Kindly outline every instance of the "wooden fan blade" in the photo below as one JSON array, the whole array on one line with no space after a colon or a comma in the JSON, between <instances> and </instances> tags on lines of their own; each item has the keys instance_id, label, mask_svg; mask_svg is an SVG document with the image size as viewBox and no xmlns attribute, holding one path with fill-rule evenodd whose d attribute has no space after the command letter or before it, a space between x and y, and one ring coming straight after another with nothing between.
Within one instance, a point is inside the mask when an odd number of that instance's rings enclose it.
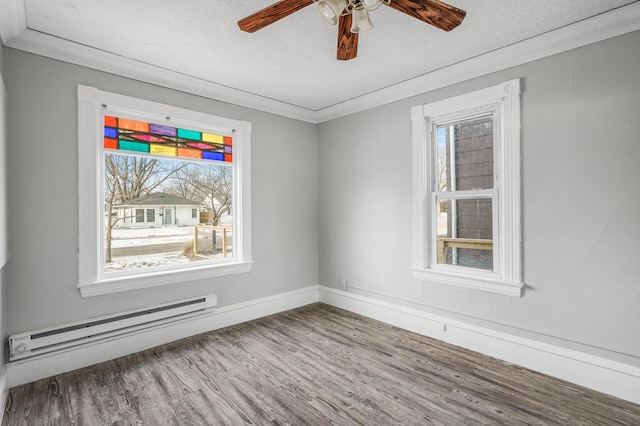
<instances>
[{"instance_id":1,"label":"wooden fan blade","mask_svg":"<svg viewBox=\"0 0 640 426\"><path fill-rule=\"evenodd\" d=\"M338 33L337 54L337 60L349 60L354 58L357 56L358 38L359 34L355 33L351 33L352 15L348 14L346 15L340 16Z\"/></svg>"},{"instance_id":2,"label":"wooden fan blade","mask_svg":"<svg viewBox=\"0 0 640 426\"><path fill-rule=\"evenodd\" d=\"M445 31L449 31L457 27L463 20L467 12L463 10L437 0L392 0L388 6L415 18L423 21Z\"/></svg>"},{"instance_id":3,"label":"wooden fan blade","mask_svg":"<svg viewBox=\"0 0 640 426\"><path fill-rule=\"evenodd\" d=\"M279 20L312 4L314 0L282 0L238 21L238 25L241 30L252 33L261 29Z\"/></svg>"}]
</instances>

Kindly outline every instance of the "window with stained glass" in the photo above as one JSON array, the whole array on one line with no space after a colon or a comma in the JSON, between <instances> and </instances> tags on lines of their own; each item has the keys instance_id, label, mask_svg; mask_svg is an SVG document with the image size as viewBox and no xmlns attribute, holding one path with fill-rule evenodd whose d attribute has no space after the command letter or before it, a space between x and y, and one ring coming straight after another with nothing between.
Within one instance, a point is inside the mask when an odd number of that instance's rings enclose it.
<instances>
[{"instance_id":1,"label":"window with stained glass","mask_svg":"<svg viewBox=\"0 0 640 426\"><path fill-rule=\"evenodd\" d=\"M80 281L78 286L84 296L244 272L251 270L250 217L250 123L228 119L79 86L79 124L80 190L81 205L80 224ZM92 228L102 228L99 233L90 232Z\"/></svg>"},{"instance_id":2,"label":"window with stained glass","mask_svg":"<svg viewBox=\"0 0 640 426\"><path fill-rule=\"evenodd\" d=\"M176 264L207 261L227 261L234 254L233 208L233 136L131 119L123 116L104 114L104 126L105 209L113 213L104 220L104 273L115 274L137 269L166 268ZM162 221L157 223L144 213L150 206L161 211ZM209 222L201 224L196 211L201 208L208 212ZM131 221L128 216L130 208L132 213Z\"/></svg>"},{"instance_id":3,"label":"window with stained glass","mask_svg":"<svg viewBox=\"0 0 640 426\"><path fill-rule=\"evenodd\" d=\"M106 115L104 115L104 149L126 151L137 153L145 153L165 156L226 162L233 163L232 149L233 137L181 128Z\"/></svg>"}]
</instances>

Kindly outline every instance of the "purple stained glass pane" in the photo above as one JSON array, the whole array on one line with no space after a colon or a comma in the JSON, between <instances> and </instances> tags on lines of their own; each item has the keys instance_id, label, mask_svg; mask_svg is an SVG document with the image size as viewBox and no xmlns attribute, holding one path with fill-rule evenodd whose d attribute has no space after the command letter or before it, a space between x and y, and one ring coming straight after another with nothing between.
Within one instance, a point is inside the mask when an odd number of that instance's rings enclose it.
<instances>
[{"instance_id":1,"label":"purple stained glass pane","mask_svg":"<svg viewBox=\"0 0 640 426\"><path fill-rule=\"evenodd\" d=\"M225 153L232 153L232 147L227 145L226 147L225 145Z\"/></svg>"},{"instance_id":2,"label":"purple stained glass pane","mask_svg":"<svg viewBox=\"0 0 640 426\"><path fill-rule=\"evenodd\" d=\"M151 133L168 136L176 136L177 132L176 128L172 127L159 125L150 123L150 133Z\"/></svg>"}]
</instances>

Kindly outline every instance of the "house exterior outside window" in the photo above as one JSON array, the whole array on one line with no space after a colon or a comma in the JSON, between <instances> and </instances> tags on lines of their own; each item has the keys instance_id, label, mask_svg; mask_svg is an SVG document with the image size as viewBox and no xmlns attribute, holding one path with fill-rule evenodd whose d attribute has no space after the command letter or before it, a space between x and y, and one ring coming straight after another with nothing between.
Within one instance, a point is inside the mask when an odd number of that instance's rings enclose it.
<instances>
[{"instance_id":1,"label":"house exterior outside window","mask_svg":"<svg viewBox=\"0 0 640 426\"><path fill-rule=\"evenodd\" d=\"M422 280L515 296L521 296L520 178L520 80L512 80L499 85L433 103L417 106L412 109L413 134L413 271L415 277Z\"/></svg>"}]
</instances>

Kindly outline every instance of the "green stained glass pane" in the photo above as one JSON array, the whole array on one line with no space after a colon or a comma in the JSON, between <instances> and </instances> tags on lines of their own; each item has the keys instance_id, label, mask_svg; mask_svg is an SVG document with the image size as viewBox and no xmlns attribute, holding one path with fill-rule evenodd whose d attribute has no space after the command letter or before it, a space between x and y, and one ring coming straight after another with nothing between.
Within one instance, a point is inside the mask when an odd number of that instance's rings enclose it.
<instances>
[{"instance_id":1,"label":"green stained glass pane","mask_svg":"<svg viewBox=\"0 0 640 426\"><path fill-rule=\"evenodd\" d=\"M192 131L192 130L183 129L179 128L178 131L178 137L187 139L196 140L201 140L201 132Z\"/></svg>"},{"instance_id":2,"label":"green stained glass pane","mask_svg":"<svg viewBox=\"0 0 640 426\"><path fill-rule=\"evenodd\" d=\"M149 145L145 143L134 142L122 140L120 140L119 143L119 149L123 150L139 152L149 152Z\"/></svg>"}]
</instances>

